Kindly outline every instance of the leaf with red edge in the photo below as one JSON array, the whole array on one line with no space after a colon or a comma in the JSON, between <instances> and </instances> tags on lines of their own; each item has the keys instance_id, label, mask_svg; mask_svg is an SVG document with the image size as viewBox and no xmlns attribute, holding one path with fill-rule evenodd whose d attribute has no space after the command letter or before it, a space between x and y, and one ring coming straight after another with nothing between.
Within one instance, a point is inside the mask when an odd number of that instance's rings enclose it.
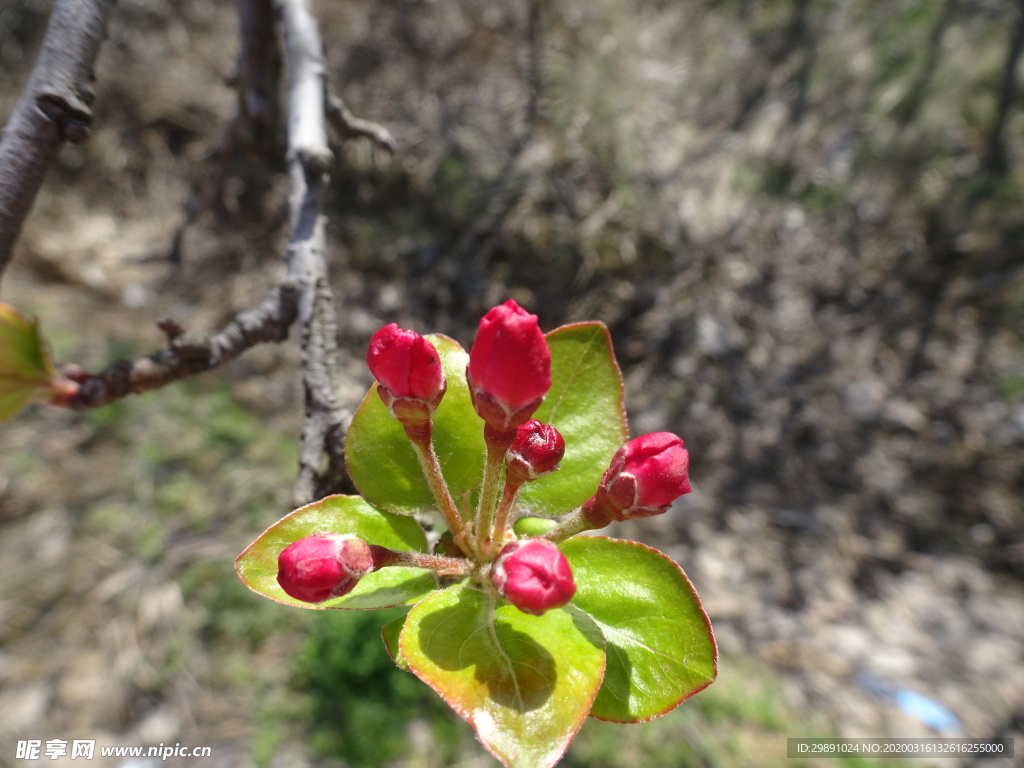
<instances>
[{"instance_id":1,"label":"leaf with red edge","mask_svg":"<svg viewBox=\"0 0 1024 768\"><path fill-rule=\"evenodd\" d=\"M403 616L383 626L381 633L384 642L386 651L399 669L406 671L411 671L408 664L402 655L399 646L399 636L406 620L407 616Z\"/></svg>"},{"instance_id":2,"label":"leaf with red edge","mask_svg":"<svg viewBox=\"0 0 1024 768\"><path fill-rule=\"evenodd\" d=\"M412 608L400 635L401 654L414 673L430 686L473 727L484 746L508 768L545 768L556 764L570 744L588 712L601 683L605 665L604 642L593 622L571 606L533 617L473 586L455 586L435 593Z\"/></svg>"},{"instance_id":3,"label":"leaf with red edge","mask_svg":"<svg viewBox=\"0 0 1024 768\"><path fill-rule=\"evenodd\" d=\"M278 602L298 607L316 609L336 608L353 609L371 609L409 605L437 588L432 571L406 567L386 567L365 575L353 590L345 596L314 604L302 602L287 595L277 582L278 556L292 542L319 533L353 534L369 543L402 551L426 552L426 540L423 531L414 519L376 509L359 497L334 495L295 510L267 529L235 561L236 572L245 584L255 592Z\"/></svg>"},{"instance_id":4,"label":"leaf with red edge","mask_svg":"<svg viewBox=\"0 0 1024 768\"><path fill-rule=\"evenodd\" d=\"M606 641L607 665L604 682L590 713L594 718L616 722L639 722L664 714L707 686L717 677L718 653L710 622L693 587L679 565L660 552L637 542L590 536L576 536L559 545L571 565L578 589L572 604L588 615L600 629Z\"/></svg>"},{"instance_id":5,"label":"leaf with red edge","mask_svg":"<svg viewBox=\"0 0 1024 768\"><path fill-rule=\"evenodd\" d=\"M39 329L38 323L9 305L0 303L0 422L12 417L33 400L48 400L58 404L77 392L77 384L59 373L52 363L48 346Z\"/></svg>"}]
</instances>

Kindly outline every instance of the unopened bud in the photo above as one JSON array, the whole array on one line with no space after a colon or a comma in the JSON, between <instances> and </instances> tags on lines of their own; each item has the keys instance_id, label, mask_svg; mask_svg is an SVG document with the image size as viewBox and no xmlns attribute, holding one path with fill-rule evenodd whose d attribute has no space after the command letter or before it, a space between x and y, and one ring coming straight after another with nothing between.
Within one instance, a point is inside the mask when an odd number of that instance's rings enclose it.
<instances>
[{"instance_id":1,"label":"unopened bud","mask_svg":"<svg viewBox=\"0 0 1024 768\"><path fill-rule=\"evenodd\" d=\"M516 436L506 455L507 470L506 474L507 482L517 487L525 482L534 480L557 470L565 452L565 442L556 428L532 418L517 429Z\"/></svg>"},{"instance_id":2,"label":"unopened bud","mask_svg":"<svg viewBox=\"0 0 1024 768\"><path fill-rule=\"evenodd\" d=\"M393 416L406 425L417 426L429 424L432 414L445 394L446 384L439 356L434 346L420 334L400 328L393 323L378 330L371 339L367 353L367 364L378 383L378 394Z\"/></svg>"},{"instance_id":3,"label":"unopened bud","mask_svg":"<svg viewBox=\"0 0 1024 768\"><path fill-rule=\"evenodd\" d=\"M545 539L531 538L509 543L501 551L492 566L491 579L499 594L523 612L535 615L540 615L551 609L560 608L568 604L575 594L576 588L570 566L563 553L551 542Z\"/></svg>"},{"instance_id":4,"label":"unopened bud","mask_svg":"<svg viewBox=\"0 0 1024 768\"><path fill-rule=\"evenodd\" d=\"M293 542L280 553L278 560L278 583L289 596L308 603L317 603L348 594L362 577L375 568L369 545L364 541L352 535L324 533L311 536Z\"/></svg>"},{"instance_id":5,"label":"unopened bud","mask_svg":"<svg viewBox=\"0 0 1024 768\"><path fill-rule=\"evenodd\" d=\"M548 345L539 327L536 316L528 313L512 299L493 308L481 319L476 337L470 351L467 378L475 410L493 431L506 434L526 422L540 404L551 385L551 363Z\"/></svg>"},{"instance_id":6,"label":"unopened bud","mask_svg":"<svg viewBox=\"0 0 1024 768\"><path fill-rule=\"evenodd\" d=\"M665 512L674 500L691 491L688 477L689 457L681 438L671 433L662 432L647 434L630 441L614 455L610 466L603 476L596 494L584 506L582 513L599 528L613 520L620 521L631 518L652 516Z\"/></svg>"}]
</instances>

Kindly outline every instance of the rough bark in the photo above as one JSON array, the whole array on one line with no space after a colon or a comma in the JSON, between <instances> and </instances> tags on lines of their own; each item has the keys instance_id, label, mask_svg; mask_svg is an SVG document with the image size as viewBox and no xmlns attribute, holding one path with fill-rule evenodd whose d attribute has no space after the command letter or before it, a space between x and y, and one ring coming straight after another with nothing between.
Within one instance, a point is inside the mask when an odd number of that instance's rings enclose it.
<instances>
[{"instance_id":1,"label":"rough bark","mask_svg":"<svg viewBox=\"0 0 1024 768\"><path fill-rule=\"evenodd\" d=\"M48 170L63 142L81 143L87 139L91 130L93 93L94 63L106 34L107 20L116 0L56 0L41 50L27 85L15 107L0 140L0 280L11 258L12 251Z\"/></svg>"},{"instance_id":2,"label":"rough bark","mask_svg":"<svg viewBox=\"0 0 1024 768\"><path fill-rule=\"evenodd\" d=\"M288 85L288 163L290 179L291 232L288 249L288 274L301 290L298 321L301 331L303 380L305 395L305 416L300 445L299 472L295 488L296 501L302 503L344 486L345 478L342 438L350 415L341 407L336 387L339 373L337 351L337 321L324 258L325 245L323 199L328 174L333 158L327 143L325 92L326 74L319 30L305 0L278 0L277 5L282 24Z\"/></svg>"}]
</instances>

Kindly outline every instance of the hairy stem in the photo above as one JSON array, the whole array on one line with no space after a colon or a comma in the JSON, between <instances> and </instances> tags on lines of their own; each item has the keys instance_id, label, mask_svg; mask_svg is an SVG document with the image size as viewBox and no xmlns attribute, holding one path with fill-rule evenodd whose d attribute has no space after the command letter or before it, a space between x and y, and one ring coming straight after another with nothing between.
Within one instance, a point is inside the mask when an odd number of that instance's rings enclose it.
<instances>
[{"instance_id":1,"label":"hairy stem","mask_svg":"<svg viewBox=\"0 0 1024 768\"><path fill-rule=\"evenodd\" d=\"M478 553L484 562L488 562L493 559L496 553L492 552L492 529L495 506L497 501L501 477L501 472L508 446L493 440L488 439L486 460L476 520L476 545Z\"/></svg>"},{"instance_id":2,"label":"hairy stem","mask_svg":"<svg viewBox=\"0 0 1024 768\"><path fill-rule=\"evenodd\" d=\"M369 548L372 556L375 570L385 567L394 566L416 567L435 571L442 576L468 576L474 565L464 558L458 558L414 552L398 551L381 546L370 544Z\"/></svg>"},{"instance_id":3,"label":"hairy stem","mask_svg":"<svg viewBox=\"0 0 1024 768\"><path fill-rule=\"evenodd\" d=\"M543 537L557 544L573 536L588 530L600 529L608 525L611 520L597 510L593 497L580 508L572 511L563 516L556 527L545 533Z\"/></svg>"},{"instance_id":4,"label":"hairy stem","mask_svg":"<svg viewBox=\"0 0 1024 768\"><path fill-rule=\"evenodd\" d=\"M439 461L428 434L418 436L407 430L427 483L433 494L443 517L452 533L455 544L468 556L473 557L474 550L465 523L460 515L443 476Z\"/></svg>"},{"instance_id":5,"label":"hairy stem","mask_svg":"<svg viewBox=\"0 0 1024 768\"><path fill-rule=\"evenodd\" d=\"M507 479L499 502L492 533L492 547L496 552L500 551L505 542L508 532L508 520L515 499L521 486L522 485L510 483Z\"/></svg>"}]
</instances>

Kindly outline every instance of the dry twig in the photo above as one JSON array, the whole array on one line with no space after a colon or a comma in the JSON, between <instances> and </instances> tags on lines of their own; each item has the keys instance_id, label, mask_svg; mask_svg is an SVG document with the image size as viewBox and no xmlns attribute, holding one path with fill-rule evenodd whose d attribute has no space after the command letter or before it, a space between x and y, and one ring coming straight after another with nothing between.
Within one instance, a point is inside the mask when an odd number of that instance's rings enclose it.
<instances>
[{"instance_id":1,"label":"dry twig","mask_svg":"<svg viewBox=\"0 0 1024 768\"><path fill-rule=\"evenodd\" d=\"M81 409L99 407L132 394L136 394L161 387L171 382L213 369L236 358L247 349L260 343L284 341L297 315L299 291L293 283L285 282L276 288L257 309L238 314L230 323L217 333L207 337L194 337L183 333L178 325L170 321L161 321L160 326L168 336L169 346L149 356L115 362L97 375L86 374L73 366L65 366L65 373L80 382L78 395L68 402L69 407Z\"/></svg>"},{"instance_id":2,"label":"dry twig","mask_svg":"<svg viewBox=\"0 0 1024 768\"><path fill-rule=\"evenodd\" d=\"M397 142L389 131L378 123L355 116L348 108L340 97L331 91L325 79L325 86L326 116L331 127L342 140L354 138L366 138L379 148L385 151L390 155L394 154L397 148Z\"/></svg>"}]
</instances>

